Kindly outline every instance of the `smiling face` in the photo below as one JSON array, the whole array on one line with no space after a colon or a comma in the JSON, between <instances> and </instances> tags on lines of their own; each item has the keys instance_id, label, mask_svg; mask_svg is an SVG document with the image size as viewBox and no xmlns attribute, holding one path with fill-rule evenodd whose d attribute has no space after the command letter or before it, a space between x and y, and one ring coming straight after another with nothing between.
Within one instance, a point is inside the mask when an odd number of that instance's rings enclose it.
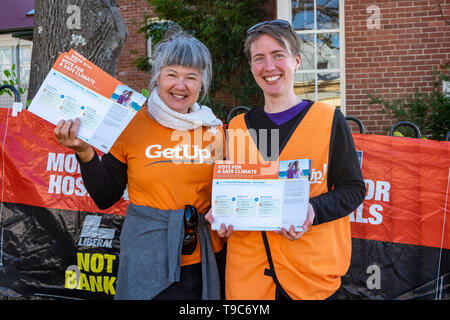
<instances>
[{"instance_id":1,"label":"smiling face","mask_svg":"<svg viewBox=\"0 0 450 320\"><path fill-rule=\"evenodd\" d=\"M295 70L300 66L300 55L293 56L288 50L288 45L283 46L276 40L267 34L263 34L252 43L250 49L250 60L251 70L256 82L262 89L266 98L275 97L282 97L293 93L294 76Z\"/></svg>"},{"instance_id":2,"label":"smiling face","mask_svg":"<svg viewBox=\"0 0 450 320\"><path fill-rule=\"evenodd\" d=\"M161 70L158 80L158 87L159 95L163 102L171 109L180 113L187 113L189 110L198 99L202 85L202 75L197 69L188 67L176 66L169 66L161 69Z\"/></svg>"}]
</instances>

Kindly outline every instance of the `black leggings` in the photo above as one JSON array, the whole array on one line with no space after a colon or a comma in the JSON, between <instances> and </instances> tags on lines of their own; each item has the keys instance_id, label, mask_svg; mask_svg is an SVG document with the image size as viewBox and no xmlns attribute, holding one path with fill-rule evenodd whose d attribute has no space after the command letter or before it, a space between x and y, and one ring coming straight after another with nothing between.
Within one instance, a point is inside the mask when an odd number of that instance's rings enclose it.
<instances>
[{"instance_id":1,"label":"black leggings","mask_svg":"<svg viewBox=\"0 0 450 320\"><path fill-rule=\"evenodd\" d=\"M180 281L174 283L155 297L154 296L154 300L200 300L202 291L202 284L201 263L181 267L180 274Z\"/></svg>"},{"instance_id":2,"label":"black leggings","mask_svg":"<svg viewBox=\"0 0 450 320\"><path fill-rule=\"evenodd\" d=\"M180 274L180 281L173 284L153 298L155 300L201 300L202 290L202 273L201 263L181 267ZM222 300L224 297L224 282L225 260L226 250L223 250L216 254L216 259L219 271L219 275L221 287L221 292Z\"/></svg>"}]
</instances>

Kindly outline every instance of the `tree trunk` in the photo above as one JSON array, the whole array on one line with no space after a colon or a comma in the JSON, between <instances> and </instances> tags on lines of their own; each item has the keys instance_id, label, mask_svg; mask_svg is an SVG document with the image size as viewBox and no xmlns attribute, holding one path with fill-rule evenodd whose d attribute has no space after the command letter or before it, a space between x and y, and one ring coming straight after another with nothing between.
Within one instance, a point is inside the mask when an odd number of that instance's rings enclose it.
<instances>
[{"instance_id":1,"label":"tree trunk","mask_svg":"<svg viewBox=\"0 0 450 320\"><path fill-rule=\"evenodd\" d=\"M35 12L33 42L30 77L28 92L28 99L32 99L39 89L46 76L60 53L68 51L72 48L87 58L109 74L114 76L119 56L128 33L127 29L115 0L35 0Z\"/></svg>"}]
</instances>

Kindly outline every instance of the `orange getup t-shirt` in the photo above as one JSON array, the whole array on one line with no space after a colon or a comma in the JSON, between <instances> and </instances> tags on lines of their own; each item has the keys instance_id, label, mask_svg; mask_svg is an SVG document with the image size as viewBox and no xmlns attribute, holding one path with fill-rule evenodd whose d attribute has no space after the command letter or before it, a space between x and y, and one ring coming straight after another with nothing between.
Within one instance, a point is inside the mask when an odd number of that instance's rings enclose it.
<instances>
[{"instance_id":1,"label":"orange getup t-shirt","mask_svg":"<svg viewBox=\"0 0 450 320\"><path fill-rule=\"evenodd\" d=\"M215 132L207 127L202 127L192 130L175 130L163 126L150 117L143 107L136 115L112 147L110 153L120 161L127 164L129 202L137 205L148 206L164 210L175 210L183 208L187 205L194 205L200 214L206 213L210 207L213 171L214 159L223 159L224 133L222 127L218 127ZM201 262L200 246L198 243L196 249L192 255L181 255L181 266ZM212 244L215 252L221 251L222 241L215 231L211 231Z\"/></svg>"}]
</instances>

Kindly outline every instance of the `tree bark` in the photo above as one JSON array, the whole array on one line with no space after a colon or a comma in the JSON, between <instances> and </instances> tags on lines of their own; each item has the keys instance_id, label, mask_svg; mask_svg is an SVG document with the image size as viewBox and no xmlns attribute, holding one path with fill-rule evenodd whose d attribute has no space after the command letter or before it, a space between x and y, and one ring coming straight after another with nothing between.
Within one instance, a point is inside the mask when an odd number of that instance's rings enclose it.
<instances>
[{"instance_id":1,"label":"tree bark","mask_svg":"<svg viewBox=\"0 0 450 320\"><path fill-rule=\"evenodd\" d=\"M35 0L35 14L33 38L33 45L28 93L28 100L33 98L60 53L68 51L72 48L84 56L111 75L115 75L116 67L122 47L128 35L128 31L120 13L116 0Z\"/></svg>"}]
</instances>

